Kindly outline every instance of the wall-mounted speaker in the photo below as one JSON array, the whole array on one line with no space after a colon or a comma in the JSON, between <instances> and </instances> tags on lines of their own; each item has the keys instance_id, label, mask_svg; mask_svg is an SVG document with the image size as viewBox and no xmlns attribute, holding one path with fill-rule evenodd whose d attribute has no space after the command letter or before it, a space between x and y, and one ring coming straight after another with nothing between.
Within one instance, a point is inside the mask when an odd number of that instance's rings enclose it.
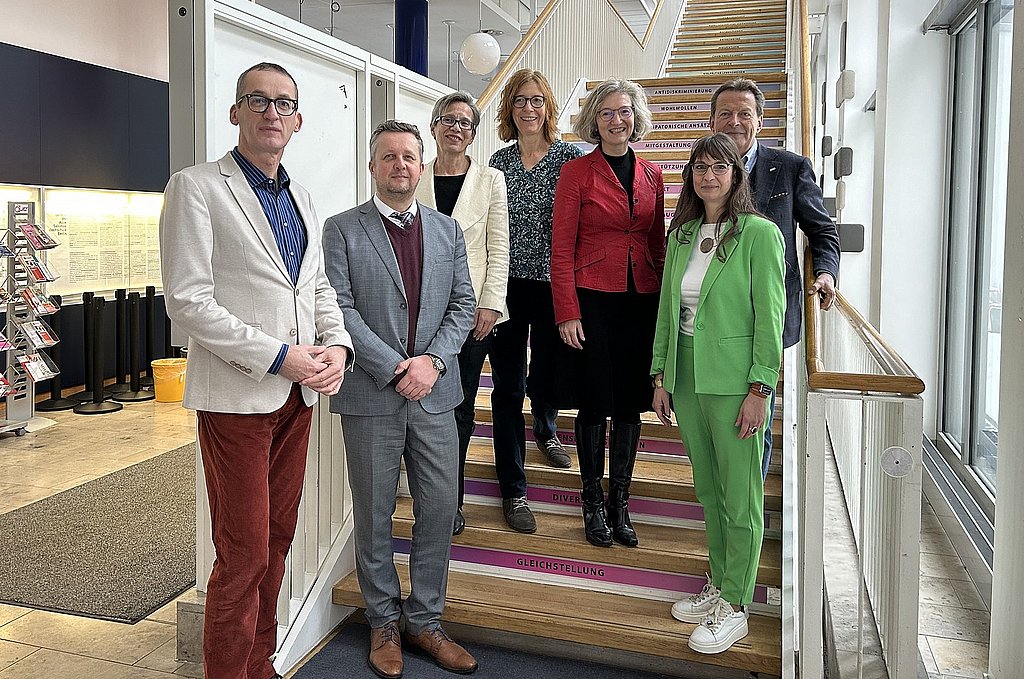
<instances>
[{"instance_id":1,"label":"wall-mounted speaker","mask_svg":"<svg viewBox=\"0 0 1024 679\"><path fill-rule=\"evenodd\" d=\"M845 146L839 148L836 153L834 159L834 178L838 180L843 177L851 175L853 171L853 151L852 147Z\"/></svg>"}]
</instances>

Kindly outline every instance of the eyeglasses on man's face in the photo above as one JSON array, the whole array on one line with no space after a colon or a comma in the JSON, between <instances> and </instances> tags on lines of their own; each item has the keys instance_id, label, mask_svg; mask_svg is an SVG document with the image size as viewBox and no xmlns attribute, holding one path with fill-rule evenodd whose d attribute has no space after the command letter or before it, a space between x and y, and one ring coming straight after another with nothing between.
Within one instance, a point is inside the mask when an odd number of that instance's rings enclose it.
<instances>
[{"instance_id":1,"label":"eyeglasses on man's face","mask_svg":"<svg viewBox=\"0 0 1024 679\"><path fill-rule=\"evenodd\" d=\"M705 175L709 168L710 168L714 175L719 176L725 175L729 171L733 164L732 163L720 162L710 164L699 162L695 162L690 165L693 174L699 176Z\"/></svg>"},{"instance_id":2,"label":"eyeglasses on man's face","mask_svg":"<svg viewBox=\"0 0 1024 679\"><path fill-rule=\"evenodd\" d=\"M535 109L542 108L545 104L546 100L544 96L539 95L528 97L521 95L513 97L512 103L515 108L524 108L528 103Z\"/></svg>"},{"instance_id":3,"label":"eyeglasses on man's face","mask_svg":"<svg viewBox=\"0 0 1024 679\"><path fill-rule=\"evenodd\" d=\"M298 107L298 100L287 98L281 98L271 99L262 95L256 94L246 94L239 97L238 102L245 98L249 110L255 113L265 113L272 102L278 114L282 116L289 116L295 113Z\"/></svg>"},{"instance_id":4,"label":"eyeglasses on man's face","mask_svg":"<svg viewBox=\"0 0 1024 679\"><path fill-rule=\"evenodd\" d=\"M616 115L622 120L629 120L633 115L633 107L622 107L617 109L603 109L598 112L599 117L606 122L612 121Z\"/></svg>"},{"instance_id":5,"label":"eyeglasses on man's face","mask_svg":"<svg viewBox=\"0 0 1024 679\"><path fill-rule=\"evenodd\" d=\"M448 115L443 115L434 119L433 124L435 125L439 123L447 127L452 128L458 127L460 129L464 131L469 131L473 129L473 123L470 119L460 118Z\"/></svg>"}]
</instances>

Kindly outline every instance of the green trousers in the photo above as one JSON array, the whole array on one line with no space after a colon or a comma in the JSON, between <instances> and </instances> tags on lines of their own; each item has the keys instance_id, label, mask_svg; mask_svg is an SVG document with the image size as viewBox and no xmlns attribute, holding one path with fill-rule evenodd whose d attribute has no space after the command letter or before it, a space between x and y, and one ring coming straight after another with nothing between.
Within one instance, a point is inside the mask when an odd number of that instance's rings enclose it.
<instances>
[{"instance_id":1,"label":"green trousers","mask_svg":"<svg viewBox=\"0 0 1024 679\"><path fill-rule=\"evenodd\" d=\"M694 394L694 357L692 336L680 335L677 356L676 386L672 398L682 440L691 461L696 495L704 510L712 582L721 592L722 597L731 604L744 605L752 602L764 530L763 491L761 465L764 443L764 427L746 439L739 439L735 422L745 395ZM767 417L765 427L771 425Z\"/></svg>"}]
</instances>

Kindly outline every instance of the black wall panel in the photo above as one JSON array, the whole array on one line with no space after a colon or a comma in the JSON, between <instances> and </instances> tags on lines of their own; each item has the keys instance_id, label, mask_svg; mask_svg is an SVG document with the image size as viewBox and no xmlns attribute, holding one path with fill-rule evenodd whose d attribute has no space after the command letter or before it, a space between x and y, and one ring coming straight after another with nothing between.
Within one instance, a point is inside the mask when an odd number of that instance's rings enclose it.
<instances>
[{"instance_id":1,"label":"black wall panel","mask_svg":"<svg viewBox=\"0 0 1024 679\"><path fill-rule=\"evenodd\" d=\"M162 191L169 176L168 89L167 83L127 73L0 43L0 87L14 102L0 127L0 182L133 191Z\"/></svg>"},{"instance_id":2,"label":"black wall panel","mask_svg":"<svg viewBox=\"0 0 1024 679\"><path fill-rule=\"evenodd\" d=\"M41 166L45 184L72 187L101 188L125 188L129 182L128 155L128 87L127 74L67 59L43 58L40 65L41 125Z\"/></svg>"},{"instance_id":3,"label":"black wall panel","mask_svg":"<svg viewBox=\"0 0 1024 679\"><path fill-rule=\"evenodd\" d=\"M128 82L129 126L128 131L129 169L133 190L163 192L169 177L169 94L167 83L136 76L129 76Z\"/></svg>"},{"instance_id":4,"label":"black wall panel","mask_svg":"<svg viewBox=\"0 0 1024 679\"><path fill-rule=\"evenodd\" d=\"M4 113L4 121L0 128L0 182L19 184L41 184L40 159L40 129L39 64L41 55L36 52L0 43L0 90L6 94L8 105Z\"/></svg>"}]
</instances>

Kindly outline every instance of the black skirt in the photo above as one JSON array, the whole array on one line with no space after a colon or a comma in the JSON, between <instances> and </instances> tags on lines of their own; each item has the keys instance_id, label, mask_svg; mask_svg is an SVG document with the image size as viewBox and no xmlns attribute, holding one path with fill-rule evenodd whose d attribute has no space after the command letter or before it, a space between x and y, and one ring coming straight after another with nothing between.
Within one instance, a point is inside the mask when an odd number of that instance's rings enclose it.
<instances>
[{"instance_id":1,"label":"black skirt","mask_svg":"<svg viewBox=\"0 0 1024 679\"><path fill-rule=\"evenodd\" d=\"M653 343L659 297L659 293L617 292L604 292L578 288L577 292L585 341L582 350L568 348L568 353L562 352L565 361L556 366L557 384L556 405L560 408L576 408L593 416L623 416L651 410L653 391L650 377Z\"/></svg>"}]
</instances>

